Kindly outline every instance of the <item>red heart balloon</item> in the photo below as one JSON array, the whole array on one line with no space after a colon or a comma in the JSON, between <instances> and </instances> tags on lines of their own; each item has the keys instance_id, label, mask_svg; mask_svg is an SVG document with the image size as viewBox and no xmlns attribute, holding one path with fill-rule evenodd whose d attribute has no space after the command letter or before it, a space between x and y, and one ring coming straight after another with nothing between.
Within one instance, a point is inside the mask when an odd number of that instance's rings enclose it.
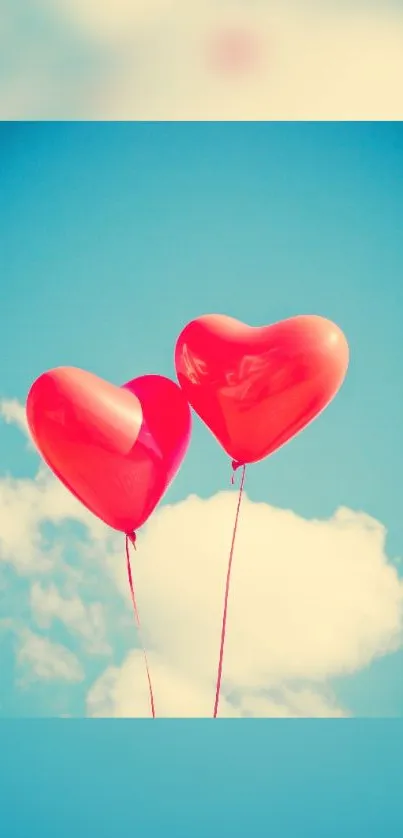
<instances>
[{"instance_id":1,"label":"red heart balloon","mask_svg":"<svg viewBox=\"0 0 403 838\"><path fill-rule=\"evenodd\" d=\"M348 344L341 330L333 322L318 316L297 316L266 327L251 327L225 315L207 315L191 321L181 333L176 344L175 363L178 380L190 404L212 432L230 457L239 464L256 462L272 453L298 433L324 409L334 396L341 385L347 371L349 356Z\"/></svg>"},{"instance_id":2,"label":"red heart balloon","mask_svg":"<svg viewBox=\"0 0 403 838\"><path fill-rule=\"evenodd\" d=\"M181 390L173 381L158 375L144 376L118 387L80 369L64 367L52 370L41 375L32 386L27 399L26 412L31 435L44 460L60 480L89 510L114 529L131 534L146 521L165 492L180 466L190 441L191 421L189 406Z\"/></svg>"}]
</instances>

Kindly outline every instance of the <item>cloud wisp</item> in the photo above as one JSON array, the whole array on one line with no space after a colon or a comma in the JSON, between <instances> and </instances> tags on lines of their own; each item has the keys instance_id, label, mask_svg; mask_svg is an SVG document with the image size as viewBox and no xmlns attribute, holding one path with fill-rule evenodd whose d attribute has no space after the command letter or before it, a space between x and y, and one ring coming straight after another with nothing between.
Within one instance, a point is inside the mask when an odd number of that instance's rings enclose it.
<instances>
[{"instance_id":1,"label":"cloud wisp","mask_svg":"<svg viewBox=\"0 0 403 838\"><path fill-rule=\"evenodd\" d=\"M18 663L25 673L22 683L26 686L33 680L79 682L85 678L83 668L77 657L63 645L52 642L48 638L38 635L26 630L22 635L17 656Z\"/></svg>"}]
</instances>

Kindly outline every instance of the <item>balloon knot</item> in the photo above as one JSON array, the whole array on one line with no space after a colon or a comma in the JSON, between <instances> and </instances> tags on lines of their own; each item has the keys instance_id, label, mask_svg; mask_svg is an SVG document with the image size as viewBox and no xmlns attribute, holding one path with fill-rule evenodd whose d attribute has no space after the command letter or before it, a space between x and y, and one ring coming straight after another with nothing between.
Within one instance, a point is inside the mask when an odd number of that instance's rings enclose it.
<instances>
[{"instance_id":1,"label":"balloon knot","mask_svg":"<svg viewBox=\"0 0 403 838\"><path fill-rule=\"evenodd\" d=\"M137 539L135 531L130 533L127 533L127 536L133 547L136 551L136 539Z\"/></svg>"},{"instance_id":2,"label":"balloon knot","mask_svg":"<svg viewBox=\"0 0 403 838\"><path fill-rule=\"evenodd\" d=\"M235 474L236 470L244 465L236 460L232 460L231 465L233 473L231 479L231 484L234 485L235 479Z\"/></svg>"}]
</instances>

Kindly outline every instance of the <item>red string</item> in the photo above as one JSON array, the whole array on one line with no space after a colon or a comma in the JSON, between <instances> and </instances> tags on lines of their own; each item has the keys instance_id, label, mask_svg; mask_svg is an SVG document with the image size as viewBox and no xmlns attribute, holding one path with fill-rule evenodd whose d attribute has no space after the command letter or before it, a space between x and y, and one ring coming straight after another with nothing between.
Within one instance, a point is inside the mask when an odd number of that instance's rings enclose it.
<instances>
[{"instance_id":1,"label":"red string","mask_svg":"<svg viewBox=\"0 0 403 838\"><path fill-rule=\"evenodd\" d=\"M246 467L244 464L242 467L242 474L239 492L237 508L233 531L232 540L228 563L222 623L220 648L218 670L217 674L216 689L213 717L217 717L220 695L222 675L224 651L226 632L227 615L231 573L234 549L237 530L241 503L244 486ZM239 464L232 462L232 466L234 473ZM231 482L234 483L234 474Z\"/></svg>"},{"instance_id":2,"label":"red string","mask_svg":"<svg viewBox=\"0 0 403 838\"><path fill-rule=\"evenodd\" d=\"M134 613L137 625L138 632L142 648L145 664L148 682L151 712L153 718L155 718L155 705L149 666L147 655L142 637L142 633L139 613L136 601L130 560L129 545L129 539L136 550L135 542L136 540L135 534L130 535L126 534L126 540L125 544L126 548L127 572L131 595Z\"/></svg>"}]
</instances>

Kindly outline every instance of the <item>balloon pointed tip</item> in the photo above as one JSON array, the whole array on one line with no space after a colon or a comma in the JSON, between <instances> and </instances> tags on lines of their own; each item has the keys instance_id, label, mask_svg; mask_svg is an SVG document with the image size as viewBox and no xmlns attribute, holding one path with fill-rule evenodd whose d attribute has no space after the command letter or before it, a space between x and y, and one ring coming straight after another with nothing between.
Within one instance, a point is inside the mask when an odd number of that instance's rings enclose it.
<instances>
[{"instance_id":1,"label":"balloon pointed tip","mask_svg":"<svg viewBox=\"0 0 403 838\"><path fill-rule=\"evenodd\" d=\"M135 532L134 531L130 533L128 533L126 534L128 539L132 545L135 550L136 548L136 543L137 537Z\"/></svg>"}]
</instances>

